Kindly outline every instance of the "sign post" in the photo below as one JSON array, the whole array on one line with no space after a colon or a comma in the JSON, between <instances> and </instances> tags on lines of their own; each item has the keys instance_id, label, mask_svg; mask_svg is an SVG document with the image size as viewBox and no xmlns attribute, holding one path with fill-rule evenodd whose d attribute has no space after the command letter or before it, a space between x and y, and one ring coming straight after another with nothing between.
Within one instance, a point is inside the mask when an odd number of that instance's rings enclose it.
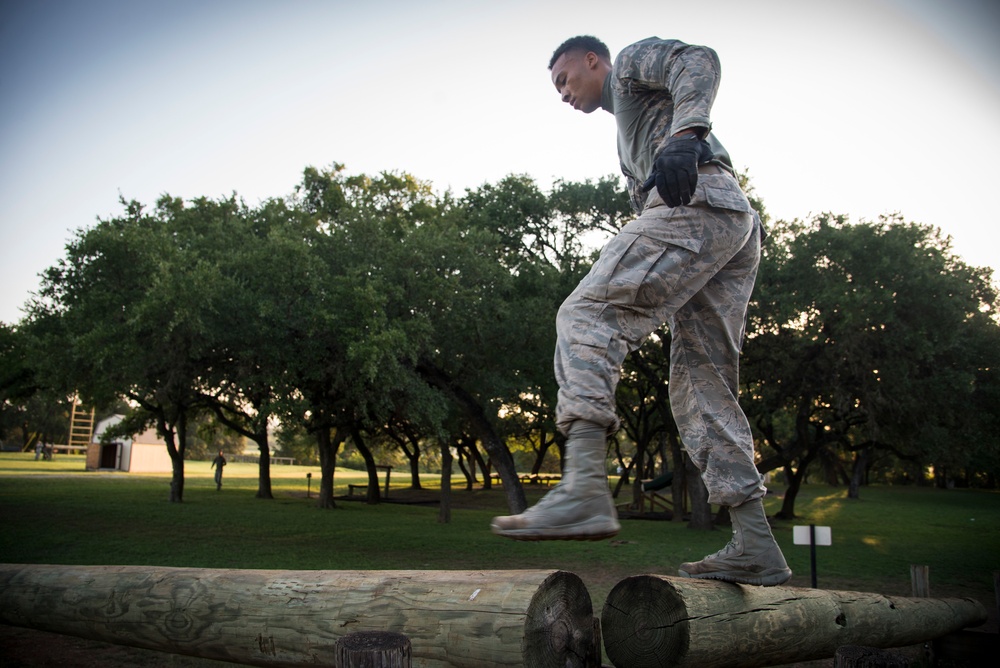
<instances>
[{"instance_id":1,"label":"sign post","mask_svg":"<svg viewBox=\"0 0 1000 668\"><path fill-rule=\"evenodd\" d=\"M812 524L806 526L793 526L793 536L794 544L799 545L810 545L811 569L811 578L812 588L817 588L816 545L827 546L832 545L832 533L830 527L822 526L816 526Z\"/></svg>"}]
</instances>

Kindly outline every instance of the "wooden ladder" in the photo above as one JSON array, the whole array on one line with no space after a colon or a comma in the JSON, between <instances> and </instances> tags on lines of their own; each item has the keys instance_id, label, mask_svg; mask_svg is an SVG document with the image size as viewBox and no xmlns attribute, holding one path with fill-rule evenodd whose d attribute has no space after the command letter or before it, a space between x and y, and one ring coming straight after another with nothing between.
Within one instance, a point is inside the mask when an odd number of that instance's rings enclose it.
<instances>
[{"instance_id":1,"label":"wooden ladder","mask_svg":"<svg viewBox=\"0 0 1000 668\"><path fill-rule=\"evenodd\" d=\"M74 398L72 407L68 445L71 451L78 449L85 452L91 441L94 428L94 417L95 413L93 408L87 409L79 402L79 398Z\"/></svg>"}]
</instances>

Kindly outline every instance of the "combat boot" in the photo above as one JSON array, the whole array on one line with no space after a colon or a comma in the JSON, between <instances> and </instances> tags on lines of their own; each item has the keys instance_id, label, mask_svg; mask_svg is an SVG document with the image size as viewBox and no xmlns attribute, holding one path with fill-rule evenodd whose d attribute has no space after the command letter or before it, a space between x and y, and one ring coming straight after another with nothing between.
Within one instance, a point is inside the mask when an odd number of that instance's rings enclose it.
<instances>
[{"instance_id":1,"label":"combat boot","mask_svg":"<svg viewBox=\"0 0 1000 668\"><path fill-rule=\"evenodd\" d=\"M732 540L722 550L699 561L682 563L679 568L679 574L684 577L707 579L716 579L739 584L770 586L782 584L788 580L792 574L770 530L761 499L756 499L730 508L733 530Z\"/></svg>"},{"instance_id":2,"label":"combat boot","mask_svg":"<svg viewBox=\"0 0 1000 668\"><path fill-rule=\"evenodd\" d=\"M577 420L570 426L566 448L566 462L561 481L533 507L518 515L495 517L490 525L494 534L518 540L599 540L616 535L620 529L614 502L608 486L605 464L606 450L606 429L595 424Z\"/></svg>"}]
</instances>

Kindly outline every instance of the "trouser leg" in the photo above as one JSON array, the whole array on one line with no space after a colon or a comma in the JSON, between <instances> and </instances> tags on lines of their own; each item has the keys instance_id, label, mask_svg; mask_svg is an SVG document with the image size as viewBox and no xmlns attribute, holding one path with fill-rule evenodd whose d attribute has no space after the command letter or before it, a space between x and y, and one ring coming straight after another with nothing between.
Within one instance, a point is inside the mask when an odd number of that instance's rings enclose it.
<instances>
[{"instance_id":1,"label":"trouser leg","mask_svg":"<svg viewBox=\"0 0 1000 668\"><path fill-rule=\"evenodd\" d=\"M677 314L700 293L719 274L718 289L750 293L759 256L758 233L750 212L701 206L651 210L628 225L606 247L590 272L563 304L557 316L557 343L554 369L560 387L556 415L558 428L569 436L581 422L612 433L619 426L615 408L615 391L626 354L637 348L648 335ZM577 496L564 489L539 503L539 509L494 521L494 530L506 536L512 529L532 531L533 539L557 537L553 528L572 518L565 509L572 507ZM714 341L705 342L708 350L728 349L728 344L714 340L735 327L727 321L725 327L705 330ZM737 318L738 341L745 323L746 298L723 314L728 318ZM733 380L729 394L735 399L737 383ZM713 430L720 437L732 436L732 432ZM723 271L738 255L740 260L728 271ZM689 420L703 420L704 416L693 412ZM577 448L572 437L567 445L568 450ZM728 282L738 279L738 288L729 287ZM752 453L752 441L742 451Z\"/></svg>"},{"instance_id":2,"label":"trouser leg","mask_svg":"<svg viewBox=\"0 0 1000 668\"><path fill-rule=\"evenodd\" d=\"M690 238L699 240L686 245L662 240L645 233L652 225L642 217L629 224L607 245L592 270L561 306L556 321L557 338L554 368L560 391L555 421L564 434L575 419L606 425L611 433L619 427L615 409L615 392L626 355L637 348L654 330L670 320L694 299L694 304L683 317L684 324L699 320L706 306L714 309L703 317L726 318L725 328L713 327L704 331L712 339L704 343L709 350L732 347L714 340L735 328L742 335L749 292L752 288L760 245L750 213L726 212L709 214L693 208L681 207L657 222L672 229L690 229ZM712 303L713 299L699 294L705 288L722 293L739 292L738 303L728 308Z\"/></svg>"},{"instance_id":3,"label":"trouser leg","mask_svg":"<svg viewBox=\"0 0 1000 668\"><path fill-rule=\"evenodd\" d=\"M667 319L671 338L671 370L669 389L672 411L686 450L701 473L709 494L709 503L733 506L764 495L763 481L755 466L752 436L749 423L739 404L739 357L745 329L747 307L756 277L759 255L759 237L753 234L744 247L697 292Z\"/></svg>"}]
</instances>

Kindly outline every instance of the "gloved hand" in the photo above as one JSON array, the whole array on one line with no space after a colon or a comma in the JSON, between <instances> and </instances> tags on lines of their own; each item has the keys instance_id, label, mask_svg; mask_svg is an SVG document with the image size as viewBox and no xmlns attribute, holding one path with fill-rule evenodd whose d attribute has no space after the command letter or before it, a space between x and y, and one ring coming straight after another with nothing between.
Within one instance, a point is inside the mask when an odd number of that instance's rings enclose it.
<instances>
[{"instance_id":1,"label":"gloved hand","mask_svg":"<svg viewBox=\"0 0 1000 668\"><path fill-rule=\"evenodd\" d=\"M642 190L647 191L655 185L660 196L668 206L673 207L688 204L696 188L699 164L710 157L711 149L708 143L692 134L678 137L670 137L654 161L653 169L648 179L643 183Z\"/></svg>"}]
</instances>

